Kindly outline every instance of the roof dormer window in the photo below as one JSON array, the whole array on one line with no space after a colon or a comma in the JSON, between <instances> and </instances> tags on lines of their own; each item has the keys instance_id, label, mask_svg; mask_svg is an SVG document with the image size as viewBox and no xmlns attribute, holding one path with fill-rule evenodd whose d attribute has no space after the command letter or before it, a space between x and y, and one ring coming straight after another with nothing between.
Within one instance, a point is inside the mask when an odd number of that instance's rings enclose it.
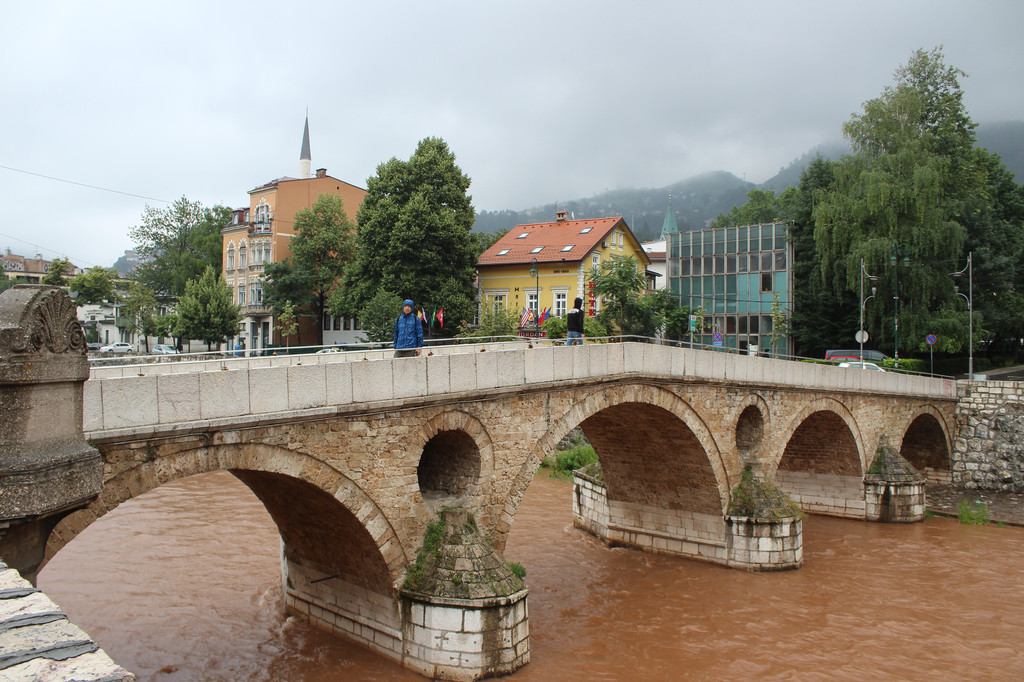
<instances>
[{"instance_id":1,"label":"roof dormer window","mask_svg":"<svg viewBox=\"0 0 1024 682\"><path fill-rule=\"evenodd\" d=\"M524 232L517 236L517 239L521 239L525 238L529 236L530 232Z\"/></svg>"},{"instance_id":2,"label":"roof dormer window","mask_svg":"<svg viewBox=\"0 0 1024 682\"><path fill-rule=\"evenodd\" d=\"M580 234L586 234L593 230L593 226L587 226L580 230Z\"/></svg>"},{"instance_id":3,"label":"roof dormer window","mask_svg":"<svg viewBox=\"0 0 1024 682\"><path fill-rule=\"evenodd\" d=\"M535 254L541 252L544 247L542 246L538 246L530 251L530 253Z\"/></svg>"},{"instance_id":4,"label":"roof dormer window","mask_svg":"<svg viewBox=\"0 0 1024 682\"><path fill-rule=\"evenodd\" d=\"M509 249L503 249L496 254L499 256L503 256L508 254L509 253Z\"/></svg>"},{"instance_id":5,"label":"roof dormer window","mask_svg":"<svg viewBox=\"0 0 1024 682\"><path fill-rule=\"evenodd\" d=\"M572 250L575 246L575 244L570 244L565 246L560 250L563 252L567 252Z\"/></svg>"}]
</instances>

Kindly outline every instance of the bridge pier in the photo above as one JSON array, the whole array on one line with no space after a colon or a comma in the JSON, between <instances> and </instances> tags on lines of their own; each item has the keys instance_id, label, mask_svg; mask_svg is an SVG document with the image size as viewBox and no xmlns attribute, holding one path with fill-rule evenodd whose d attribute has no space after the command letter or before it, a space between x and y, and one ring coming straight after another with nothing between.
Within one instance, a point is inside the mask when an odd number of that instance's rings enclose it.
<instances>
[{"instance_id":1,"label":"bridge pier","mask_svg":"<svg viewBox=\"0 0 1024 682\"><path fill-rule=\"evenodd\" d=\"M875 458L864 477L864 489L866 509L865 518L870 521L906 523L924 520L926 507L925 498L925 487L926 479L889 444L887 436L883 435L877 448Z\"/></svg>"},{"instance_id":2,"label":"bridge pier","mask_svg":"<svg viewBox=\"0 0 1024 682\"><path fill-rule=\"evenodd\" d=\"M501 555L487 544L464 509L449 509L442 512L442 521L432 524L418 559L409 569L401 587L386 592L372 590L353 581L353 576L332 575L327 569L284 550L283 566L286 612L304 618L319 628L341 635L430 678L463 682L512 673L529 662L529 634L526 599L527 591L521 579L512 572Z\"/></svg>"},{"instance_id":3,"label":"bridge pier","mask_svg":"<svg viewBox=\"0 0 1024 682\"><path fill-rule=\"evenodd\" d=\"M0 294L0 472L0 558L33 584L44 555L47 538L59 520L95 499L102 489L103 462L99 452L84 440L82 425L83 385L89 376L85 339L77 319L76 310L67 294L57 287L18 285Z\"/></svg>"},{"instance_id":4,"label":"bridge pier","mask_svg":"<svg viewBox=\"0 0 1024 682\"><path fill-rule=\"evenodd\" d=\"M802 521L797 508L779 491L770 486L778 495L766 505L761 498L725 517L681 510L644 508L631 504L609 501L600 466L593 464L573 473L574 492L573 505L574 525L590 532L610 544L687 557L751 571L769 571L799 568L802 564ZM789 504L779 504L784 498Z\"/></svg>"}]
</instances>

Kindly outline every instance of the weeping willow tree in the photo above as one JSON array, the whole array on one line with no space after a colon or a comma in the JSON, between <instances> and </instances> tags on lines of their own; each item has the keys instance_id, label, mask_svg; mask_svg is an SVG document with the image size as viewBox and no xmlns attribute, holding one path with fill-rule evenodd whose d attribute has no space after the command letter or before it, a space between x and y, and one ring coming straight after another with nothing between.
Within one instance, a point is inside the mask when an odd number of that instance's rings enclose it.
<instances>
[{"instance_id":1,"label":"weeping willow tree","mask_svg":"<svg viewBox=\"0 0 1024 682\"><path fill-rule=\"evenodd\" d=\"M838 296L859 290L862 258L867 272L877 277L877 295L865 309L865 323L877 347L907 351L923 348L925 335L939 331L942 350L955 351L967 345L966 315L952 314L955 295L949 273L962 267L967 233L962 214L968 198L982 186L985 175L972 152L976 126L963 106L960 78L967 74L944 63L940 47L929 52L919 50L895 74L895 84L864 104L863 113L853 115L842 129L854 152L835 166L835 184L817 191L813 214L815 243L823 280ZM896 305L898 309L898 340L896 336Z\"/></svg>"}]
</instances>

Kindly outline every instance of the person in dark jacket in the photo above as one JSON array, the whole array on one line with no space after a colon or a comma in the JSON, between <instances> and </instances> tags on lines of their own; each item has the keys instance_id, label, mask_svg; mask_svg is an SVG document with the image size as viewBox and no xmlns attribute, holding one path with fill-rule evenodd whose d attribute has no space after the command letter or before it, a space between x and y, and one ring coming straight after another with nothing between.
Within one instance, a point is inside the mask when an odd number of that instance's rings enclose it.
<instances>
[{"instance_id":1,"label":"person in dark jacket","mask_svg":"<svg viewBox=\"0 0 1024 682\"><path fill-rule=\"evenodd\" d=\"M395 320L393 345L396 358L417 356L421 353L420 349L423 345L423 329L421 321L415 314L413 301L407 298L403 303L402 314Z\"/></svg>"},{"instance_id":2,"label":"person in dark jacket","mask_svg":"<svg viewBox=\"0 0 1024 682\"><path fill-rule=\"evenodd\" d=\"M567 336L568 340L567 345L582 345L584 337L584 313L582 308L583 302L581 298L577 297L574 301L574 307L567 313Z\"/></svg>"}]
</instances>

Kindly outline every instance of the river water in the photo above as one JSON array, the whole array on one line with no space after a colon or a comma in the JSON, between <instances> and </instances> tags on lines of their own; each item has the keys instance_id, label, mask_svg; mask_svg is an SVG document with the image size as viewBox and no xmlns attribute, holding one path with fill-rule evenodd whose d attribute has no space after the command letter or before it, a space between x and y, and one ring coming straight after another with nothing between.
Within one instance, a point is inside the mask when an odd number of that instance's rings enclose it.
<instances>
[{"instance_id":1,"label":"river water","mask_svg":"<svg viewBox=\"0 0 1024 682\"><path fill-rule=\"evenodd\" d=\"M786 573L754 574L626 549L610 549L571 525L571 484L538 474L517 514L505 555L528 570L532 662L511 677L518 682L541 680L658 680L1024 679L1024 528L963 527L954 520L935 518L905 527L810 516L804 524L804 568ZM221 471L167 484L112 511L64 548L40 573L39 585L116 660L144 680L423 680L396 664L282 615L278 534L258 500L231 475Z\"/></svg>"}]
</instances>

